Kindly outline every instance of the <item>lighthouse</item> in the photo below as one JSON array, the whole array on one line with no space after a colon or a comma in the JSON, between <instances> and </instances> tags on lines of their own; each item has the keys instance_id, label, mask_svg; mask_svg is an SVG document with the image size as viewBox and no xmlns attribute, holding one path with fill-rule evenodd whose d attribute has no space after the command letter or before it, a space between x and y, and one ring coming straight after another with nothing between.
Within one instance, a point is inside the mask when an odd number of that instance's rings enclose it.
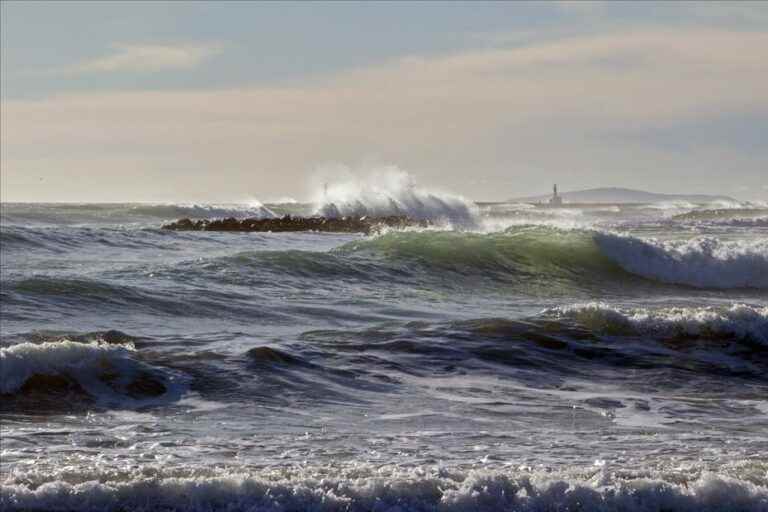
<instances>
[{"instance_id":1,"label":"lighthouse","mask_svg":"<svg viewBox=\"0 0 768 512\"><path fill-rule=\"evenodd\" d=\"M551 206L556 207L562 206L563 202L561 197L558 195L557 186L558 185L554 184L553 189L553 194L548 203L550 207Z\"/></svg>"}]
</instances>

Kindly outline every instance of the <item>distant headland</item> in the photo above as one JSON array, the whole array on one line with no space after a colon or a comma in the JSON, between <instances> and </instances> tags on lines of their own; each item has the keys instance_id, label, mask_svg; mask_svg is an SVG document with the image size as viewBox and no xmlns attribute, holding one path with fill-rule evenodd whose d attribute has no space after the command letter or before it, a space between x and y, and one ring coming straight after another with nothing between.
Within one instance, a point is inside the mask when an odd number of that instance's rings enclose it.
<instances>
[{"instance_id":1,"label":"distant headland","mask_svg":"<svg viewBox=\"0 0 768 512\"><path fill-rule=\"evenodd\" d=\"M602 187L575 191L555 193L558 200L558 206L562 203L652 203L670 201L684 201L694 203L709 203L718 201L737 202L734 198L722 195L690 194L671 194L655 193L633 189L613 187ZM532 203L549 203L553 198L552 194L517 198L510 199L511 202Z\"/></svg>"}]
</instances>

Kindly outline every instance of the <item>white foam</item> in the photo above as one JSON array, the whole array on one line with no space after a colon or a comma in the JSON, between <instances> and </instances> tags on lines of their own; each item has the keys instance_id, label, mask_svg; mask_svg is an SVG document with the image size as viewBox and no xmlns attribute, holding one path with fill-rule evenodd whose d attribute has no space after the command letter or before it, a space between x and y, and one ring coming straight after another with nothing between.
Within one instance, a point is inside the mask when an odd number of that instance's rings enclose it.
<instances>
[{"instance_id":1,"label":"white foam","mask_svg":"<svg viewBox=\"0 0 768 512\"><path fill-rule=\"evenodd\" d=\"M646 208L656 210L692 210L698 208L698 205L687 201L680 200L674 201L662 201L648 204L643 206Z\"/></svg>"},{"instance_id":2,"label":"white foam","mask_svg":"<svg viewBox=\"0 0 768 512\"><path fill-rule=\"evenodd\" d=\"M66 340L38 344L23 343L0 349L0 393L14 393L20 390L29 379L35 375L54 376L61 376L77 383L94 398L109 404L117 403L128 406L143 404L147 401L131 399L121 391L143 373L158 378L166 388L166 392L158 400L163 401L179 399L185 387L184 377L168 370L161 371L134 359L135 351L129 346L121 346L93 343L82 343Z\"/></svg>"},{"instance_id":3,"label":"white foam","mask_svg":"<svg viewBox=\"0 0 768 512\"><path fill-rule=\"evenodd\" d=\"M710 219L699 221L693 221L693 225L712 226L743 227L746 228L755 228L768 227L768 216L763 216L761 217L725 218L726 219Z\"/></svg>"},{"instance_id":4,"label":"white foam","mask_svg":"<svg viewBox=\"0 0 768 512\"><path fill-rule=\"evenodd\" d=\"M364 179L351 177L341 182L330 183L316 194L315 204L317 204L316 213L328 217L357 216L380 216L401 215L420 220L445 221L459 225L474 225L479 214L479 209L474 203L458 195L427 190L416 186L411 175L393 166L388 166L374 172Z\"/></svg>"},{"instance_id":5,"label":"white foam","mask_svg":"<svg viewBox=\"0 0 768 512\"><path fill-rule=\"evenodd\" d=\"M258 474L240 473L217 475L166 477L160 472L145 478L139 474L128 480L115 480L114 474L78 484L56 479L35 487L20 481L3 485L0 500L2 510L57 510L80 511L122 510L165 511L288 511L311 510L319 512L350 511L427 512L502 511L535 512L548 511L657 512L663 510L679 512L764 512L768 506L768 488L752 481L722 474L700 472L687 478L666 478L653 472L650 477L615 476L610 465L602 462L577 474L528 471L524 469L462 471L436 467L393 470L389 468L360 465L351 471L328 470L265 471Z\"/></svg>"},{"instance_id":6,"label":"white foam","mask_svg":"<svg viewBox=\"0 0 768 512\"><path fill-rule=\"evenodd\" d=\"M595 240L602 252L625 270L644 277L668 283L681 284L704 288L768 288L768 239L733 241L722 241L716 238L699 238L687 241L671 241L645 240L633 237L608 233L596 233Z\"/></svg>"},{"instance_id":7,"label":"white foam","mask_svg":"<svg viewBox=\"0 0 768 512\"><path fill-rule=\"evenodd\" d=\"M294 205L299 204L298 200L292 197L288 196L283 196L275 198L266 201L267 204L276 205Z\"/></svg>"},{"instance_id":8,"label":"white foam","mask_svg":"<svg viewBox=\"0 0 768 512\"><path fill-rule=\"evenodd\" d=\"M725 307L679 307L652 309L648 308L625 309L598 302L549 308L542 313L546 316L572 319L596 331L602 331L608 334L645 334L665 337L672 336L697 336L715 338L729 337L741 339L748 339L768 344L768 306L764 307L736 304Z\"/></svg>"}]
</instances>

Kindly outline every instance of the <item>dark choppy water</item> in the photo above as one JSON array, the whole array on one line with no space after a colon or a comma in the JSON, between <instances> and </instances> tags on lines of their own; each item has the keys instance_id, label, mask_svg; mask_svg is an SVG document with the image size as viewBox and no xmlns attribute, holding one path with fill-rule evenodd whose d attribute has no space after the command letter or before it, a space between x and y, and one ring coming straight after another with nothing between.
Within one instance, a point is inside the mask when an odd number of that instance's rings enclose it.
<instances>
[{"instance_id":1,"label":"dark choppy water","mask_svg":"<svg viewBox=\"0 0 768 512\"><path fill-rule=\"evenodd\" d=\"M768 211L755 206L717 210L668 205L549 210L510 205L465 205L435 200L418 203L420 217L445 213L454 221L440 228L383 233L377 236L317 234L171 232L158 229L163 222L184 216L207 217L309 213L310 206L90 205L2 205L2 273L0 341L1 503L3 510L654 510L768 511Z\"/></svg>"}]
</instances>

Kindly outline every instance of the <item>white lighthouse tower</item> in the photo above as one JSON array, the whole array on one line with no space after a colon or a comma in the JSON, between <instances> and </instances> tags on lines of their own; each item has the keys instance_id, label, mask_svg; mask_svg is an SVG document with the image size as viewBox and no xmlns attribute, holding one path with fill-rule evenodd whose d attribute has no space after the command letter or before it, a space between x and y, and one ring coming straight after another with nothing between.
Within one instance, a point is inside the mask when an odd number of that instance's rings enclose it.
<instances>
[{"instance_id":1,"label":"white lighthouse tower","mask_svg":"<svg viewBox=\"0 0 768 512\"><path fill-rule=\"evenodd\" d=\"M550 207L551 206L556 207L562 206L563 202L561 197L558 194L557 190L557 186L558 185L554 184L553 189L553 194L548 203Z\"/></svg>"}]
</instances>

